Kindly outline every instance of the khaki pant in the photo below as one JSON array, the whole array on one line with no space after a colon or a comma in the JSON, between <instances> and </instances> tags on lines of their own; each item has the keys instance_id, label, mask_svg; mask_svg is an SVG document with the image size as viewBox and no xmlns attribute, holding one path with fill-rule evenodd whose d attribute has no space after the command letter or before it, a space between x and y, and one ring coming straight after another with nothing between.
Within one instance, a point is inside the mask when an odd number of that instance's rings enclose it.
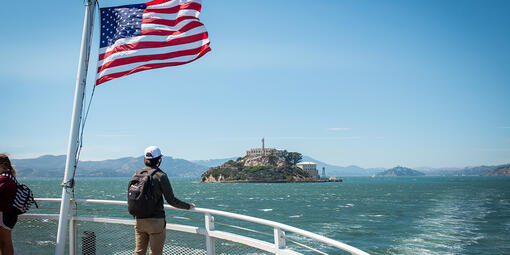
<instances>
[{"instance_id":1,"label":"khaki pant","mask_svg":"<svg viewBox=\"0 0 510 255\"><path fill-rule=\"evenodd\" d=\"M150 255L161 255L163 251L163 247L165 242L166 236L166 229L165 231L166 222L164 218L146 218L142 219L135 219L135 236L136 242L135 255L146 255L147 247L150 242Z\"/></svg>"}]
</instances>

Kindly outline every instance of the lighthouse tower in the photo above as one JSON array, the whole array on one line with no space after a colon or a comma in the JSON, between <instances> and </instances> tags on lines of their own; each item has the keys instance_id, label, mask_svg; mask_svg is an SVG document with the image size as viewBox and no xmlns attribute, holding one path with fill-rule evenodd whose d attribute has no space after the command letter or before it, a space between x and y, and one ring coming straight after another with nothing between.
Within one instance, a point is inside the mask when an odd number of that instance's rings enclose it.
<instances>
[{"instance_id":1,"label":"lighthouse tower","mask_svg":"<svg viewBox=\"0 0 510 255\"><path fill-rule=\"evenodd\" d=\"M265 151L264 138L262 138L262 155L265 156Z\"/></svg>"}]
</instances>

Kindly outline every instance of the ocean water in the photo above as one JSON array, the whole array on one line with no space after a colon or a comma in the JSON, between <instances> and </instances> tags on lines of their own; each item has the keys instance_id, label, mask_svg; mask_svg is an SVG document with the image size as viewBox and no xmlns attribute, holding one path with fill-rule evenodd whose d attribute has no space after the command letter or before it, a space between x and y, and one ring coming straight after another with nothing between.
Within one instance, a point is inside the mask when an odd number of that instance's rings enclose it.
<instances>
[{"instance_id":1,"label":"ocean water","mask_svg":"<svg viewBox=\"0 0 510 255\"><path fill-rule=\"evenodd\" d=\"M198 178L172 178L171 182L176 196L182 200L195 203L199 207L228 211L280 222L326 236L361 249L372 254L510 254L510 177L393 177L376 178L364 177L350 177L339 183L200 183ZM82 178L76 180L75 197L114 200L125 200L128 178ZM60 197L61 187L61 179L25 179L21 181L30 186L37 197ZM93 207L84 206L82 210L94 210ZM229 224L228 218L223 223Z\"/></svg>"}]
</instances>

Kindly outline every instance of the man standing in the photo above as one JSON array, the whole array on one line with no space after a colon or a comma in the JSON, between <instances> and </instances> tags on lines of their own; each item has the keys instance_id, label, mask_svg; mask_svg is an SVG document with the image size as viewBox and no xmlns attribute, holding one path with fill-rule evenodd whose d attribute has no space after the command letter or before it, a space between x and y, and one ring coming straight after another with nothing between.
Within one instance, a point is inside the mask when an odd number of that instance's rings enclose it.
<instances>
[{"instance_id":1,"label":"man standing","mask_svg":"<svg viewBox=\"0 0 510 255\"><path fill-rule=\"evenodd\" d=\"M159 169L162 159L162 155L160 149L155 146L151 146L145 149L144 156L145 167L134 174L128 189L128 205L130 213L135 216L135 236L136 242L135 255L145 255L147 250L148 245L150 242L150 255L158 255L162 253L166 237L166 228L165 213L163 205L163 196L170 205L177 208L189 210L196 206L193 203L189 204L179 200L174 196L172 188L166 173ZM149 197L148 201L143 201L143 197Z\"/></svg>"}]
</instances>

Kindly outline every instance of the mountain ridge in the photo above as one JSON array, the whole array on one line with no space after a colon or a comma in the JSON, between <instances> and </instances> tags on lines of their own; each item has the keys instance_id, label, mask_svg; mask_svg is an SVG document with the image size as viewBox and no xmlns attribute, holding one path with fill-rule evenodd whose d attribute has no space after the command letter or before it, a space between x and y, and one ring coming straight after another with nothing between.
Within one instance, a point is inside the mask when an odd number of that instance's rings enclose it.
<instances>
[{"instance_id":1,"label":"mountain ridge","mask_svg":"<svg viewBox=\"0 0 510 255\"><path fill-rule=\"evenodd\" d=\"M484 176L510 176L510 165L507 165L500 167L494 170L489 171L482 174Z\"/></svg>"},{"instance_id":2,"label":"mountain ridge","mask_svg":"<svg viewBox=\"0 0 510 255\"><path fill-rule=\"evenodd\" d=\"M76 177L130 177L135 171L144 167L143 156L138 157L124 157L116 159L110 159L98 161L80 161L77 168L76 173ZM11 160L17 172L18 176L25 177L63 177L64 174L66 155L44 155L40 157L31 159L13 159ZM209 168L207 166L199 165L183 159L174 158L169 156L163 156L161 167L170 177L195 177L199 176Z\"/></svg>"},{"instance_id":3,"label":"mountain ridge","mask_svg":"<svg viewBox=\"0 0 510 255\"><path fill-rule=\"evenodd\" d=\"M76 174L79 177L112 177L131 176L138 169L143 168L143 159L141 155L140 157L125 157L95 161L80 161ZM66 155L43 155L37 158L21 159L11 159L20 177L63 177ZM164 156L161 168L171 177L199 177L211 167L220 165L230 160L235 160L235 157L215 159L199 160L188 160ZM311 161L316 163L318 172L322 177L322 167L325 167L327 177L332 176L342 177L351 176L373 176L388 169L382 168L363 168L355 165L343 166L332 165L313 158L309 156L303 155L303 161ZM463 168L420 168L419 170L429 176L463 176L467 175L476 176L481 175L486 172L510 165L505 163L505 165L465 167Z\"/></svg>"}]
</instances>

